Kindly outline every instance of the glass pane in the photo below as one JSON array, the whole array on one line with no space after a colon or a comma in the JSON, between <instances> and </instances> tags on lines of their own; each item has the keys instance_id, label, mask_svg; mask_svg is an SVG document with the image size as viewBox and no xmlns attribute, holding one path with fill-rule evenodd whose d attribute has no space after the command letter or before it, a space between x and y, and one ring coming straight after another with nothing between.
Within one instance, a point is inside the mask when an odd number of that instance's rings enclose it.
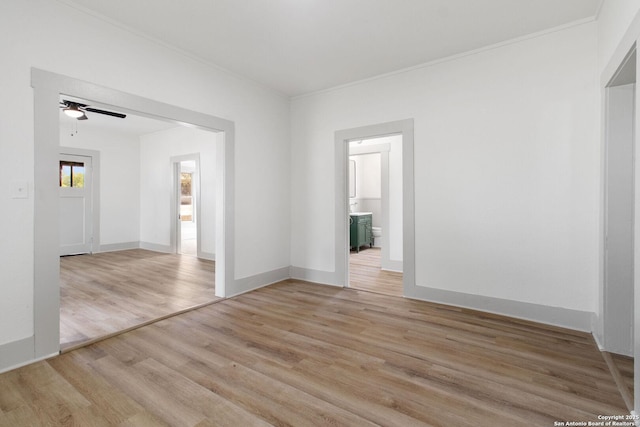
<instances>
[{"instance_id":1,"label":"glass pane","mask_svg":"<svg viewBox=\"0 0 640 427\"><path fill-rule=\"evenodd\" d=\"M85 169L83 164L83 166L73 166L72 168L72 172L73 180L72 187L81 188L85 187L84 186Z\"/></svg>"},{"instance_id":2,"label":"glass pane","mask_svg":"<svg viewBox=\"0 0 640 427\"><path fill-rule=\"evenodd\" d=\"M67 165L61 164L60 171L60 186L63 187L70 187L71 185L71 166Z\"/></svg>"}]
</instances>

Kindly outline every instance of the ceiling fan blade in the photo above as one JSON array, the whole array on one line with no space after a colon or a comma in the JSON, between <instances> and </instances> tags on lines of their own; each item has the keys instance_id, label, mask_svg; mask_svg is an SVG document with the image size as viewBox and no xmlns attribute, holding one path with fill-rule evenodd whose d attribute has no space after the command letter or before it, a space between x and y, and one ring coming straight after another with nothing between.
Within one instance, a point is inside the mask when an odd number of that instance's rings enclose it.
<instances>
[{"instance_id":1,"label":"ceiling fan blade","mask_svg":"<svg viewBox=\"0 0 640 427\"><path fill-rule=\"evenodd\" d=\"M78 107L82 107L83 108L88 106L89 105L73 101L66 100L62 99L64 100L60 101L61 106L69 106L74 105Z\"/></svg>"},{"instance_id":2,"label":"ceiling fan blade","mask_svg":"<svg viewBox=\"0 0 640 427\"><path fill-rule=\"evenodd\" d=\"M97 109L89 107L83 108L85 111L90 112L107 115L119 118L123 118L123 119L127 116L124 114L119 113L103 110Z\"/></svg>"}]
</instances>

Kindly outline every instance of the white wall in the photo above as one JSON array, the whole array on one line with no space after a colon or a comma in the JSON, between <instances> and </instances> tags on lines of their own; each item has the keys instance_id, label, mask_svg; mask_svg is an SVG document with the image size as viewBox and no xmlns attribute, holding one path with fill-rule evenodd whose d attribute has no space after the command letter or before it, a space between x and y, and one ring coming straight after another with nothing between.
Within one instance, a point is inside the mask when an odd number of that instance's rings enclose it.
<instances>
[{"instance_id":1,"label":"white wall","mask_svg":"<svg viewBox=\"0 0 640 427\"><path fill-rule=\"evenodd\" d=\"M140 211L139 206L140 175L139 170L140 158L139 141L137 137L125 133L85 126L83 122L73 123L74 119L64 117L61 121L60 134L60 146L71 147L100 151L100 245L122 244L131 243L137 244L139 240Z\"/></svg>"},{"instance_id":2,"label":"white wall","mask_svg":"<svg viewBox=\"0 0 640 427\"><path fill-rule=\"evenodd\" d=\"M334 174L334 131L413 117L415 126L415 187L416 281L419 286L590 312L597 309L599 127L597 77L597 24L589 23L425 67L292 100L292 266L327 272L335 271L334 260L334 231L334 181L328 178Z\"/></svg>"},{"instance_id":3,"label":"white wall","mask_svg":"<svg viewBox=\"0 0 640 427\"><path fill-rule=\"evenodd\" d=\"M200 154L200 179L201 197L199 201L201 211L201 250L210 254L215 254L216 186L215 174L216 158L216 133L185 127L178 127L164 131L151 133L140 137L140 220L140 243L169 247L171 224L170 210L173 187L170 161L172 157L190 154Z\"/></svg>"},{"instance_id":4,"label":"white wall","mask_svg":"<svg viewBox=\"0 0 640 427\"><path fill-rule=\"evenodd\" d=\"M356 182L356 198L381 198L381 157L380 153L374 153L372 154L367 154L354 156L350 156L351 159L355 159L357 167L356 172L357 177Z\"/></svg>"},{"instance_id":5,"label":"white wall","mask_svg":"<svg viewBox=\"0 0 640 427\"><path fill-rule=\"evenodd\" d=\"M0 241L0 344L17 341L33 335L33 157L34 153L33 92L30 86L30 69L35 67L192 110L234 121L236 158L235 196L236 248L236 279L272 271L289 265L289 229L290 203L289 102L287 98L252 82L237 77L78 11L56 1L44 0L3 0L0 4L0 51L2 55L0 91L7 102L0 103L0 197L4 208L0 213L1 232ZM30 183L30 197L26 199L11 198L13 183ZM255 221L256 207L260 209L260 221ZM259 242L270 242L269 251L265 249Z\"/></svg>"}]
</instances>

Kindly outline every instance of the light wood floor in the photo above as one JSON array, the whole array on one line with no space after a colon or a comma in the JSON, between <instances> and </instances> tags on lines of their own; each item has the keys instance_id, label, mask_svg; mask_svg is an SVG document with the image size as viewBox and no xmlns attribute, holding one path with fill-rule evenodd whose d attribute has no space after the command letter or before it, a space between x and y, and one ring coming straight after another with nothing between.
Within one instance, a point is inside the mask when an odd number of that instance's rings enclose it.
<instances>
[{"instance_id":1,"label":"light wood floor","mask_svg":"<svg viewBox=\"0 0 640 427\"><path fill-rule=\"evenodd\" d=\"M342 425L431 426L553 426L555 421L597 421L597 416L628 413L606 364L589 334L486 314L375 293L287 281L173 317L50 359L0 375L0 426L78 425L281 426Z\"/></svg>"},{"instance_id":2,"label":"light wood floor","mask_svg":"<svg viewBox=\"0 0 640 427\"><path fill-rule=\"evenodd\" d=\"M198 260L194 257L160 253L139 249L123 251L66 257L60 257L61 278L60 325L62 350L81 343L160 318L182 310L218 299L214 292L214 261Z\"/></svg>"},{"instance_id":3,"label":"light wood floor","mask_svg":"<svg viewBox=\"0 0 640 427\"><path fill-rule=\"evenodd\" d=\"M605 359L609 364L610 370L618 385L621 394L630 412L633 408L634 392L634 358L611 353L603 353Z\"/></svg>"},{"instance_id":4,"label":"light wood floor","mask_svg":"<svg viewBox=\"0 0 640 427\"><path fill-rule=\"evenodd\" d=\"M402 280L403 276L402 273L386 271L381 270L381 252L380 248L366 248L359 252L351 251L349 258L349 270L350 275L349 284L352 288L371 291L388 295L403 296Z\"/></svg>"}]
</instances>

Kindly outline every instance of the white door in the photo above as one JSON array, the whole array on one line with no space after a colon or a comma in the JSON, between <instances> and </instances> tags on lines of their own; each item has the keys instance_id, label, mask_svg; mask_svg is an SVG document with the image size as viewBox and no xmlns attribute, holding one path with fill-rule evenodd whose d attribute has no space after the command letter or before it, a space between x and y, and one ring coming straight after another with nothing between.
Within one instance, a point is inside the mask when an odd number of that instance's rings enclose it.
<instances>
[{"instance_id":1,"label":"white door","mask_svg":"<svg viewBox=\"0 0 640 427\"><path fill-rule=\"evenodd\" d=\"M87 156L60 154L60 227L60 256L66 255L92 253L92 158Z\"/></svg>"}]
</instances>

